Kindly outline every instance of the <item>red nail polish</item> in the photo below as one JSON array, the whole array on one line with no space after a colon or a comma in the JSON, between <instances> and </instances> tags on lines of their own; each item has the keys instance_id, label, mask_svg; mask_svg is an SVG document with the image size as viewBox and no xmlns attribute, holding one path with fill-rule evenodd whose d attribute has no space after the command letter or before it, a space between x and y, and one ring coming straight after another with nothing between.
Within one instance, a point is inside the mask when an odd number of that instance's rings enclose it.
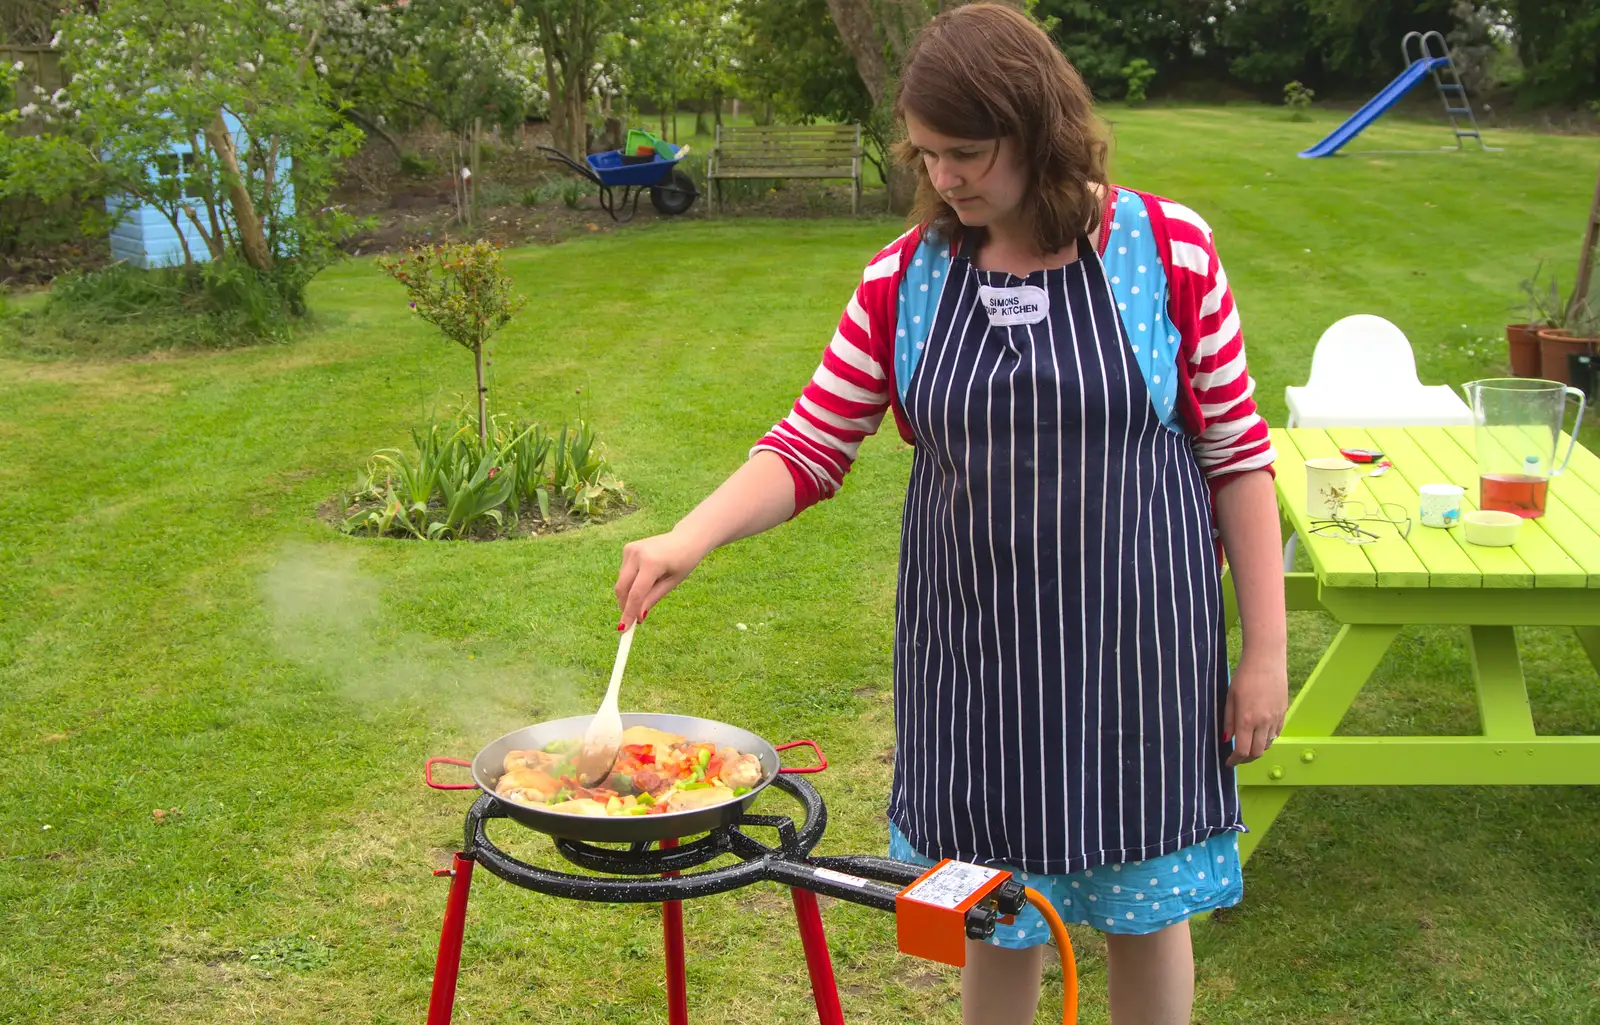
<instances>
[{"instance_id":1,"label":"red nail polish","mask_svg":"<svg viewBox=\"0 0 1600 1025\"><path fill-rule=\"evenodd\" d=\"M648 615L648 610L646 610L640 614L639 619L639 623L645 621Z\"/></svg>"},{"instance_id":2,"label":"red nail polish","mask_svg":"<svg viewBox=\"0 0 1600 1025\"><path fill-rule=\"evenodd\" d=\"M617 628L618 632L625 632L626 628L625 624L620 620Z\"/></svg>"},{"instance_id":3,"label":"red nail polish","mask_svg":"<svg viewBox=\"0 0 1600 1025\"><path fill-rule=\"evenodd\" d=\"M1223 736L1223 742L1228 743L1232 741L1233 737L1231 733L1225 733Z\"/></svg>"}]
</instances>

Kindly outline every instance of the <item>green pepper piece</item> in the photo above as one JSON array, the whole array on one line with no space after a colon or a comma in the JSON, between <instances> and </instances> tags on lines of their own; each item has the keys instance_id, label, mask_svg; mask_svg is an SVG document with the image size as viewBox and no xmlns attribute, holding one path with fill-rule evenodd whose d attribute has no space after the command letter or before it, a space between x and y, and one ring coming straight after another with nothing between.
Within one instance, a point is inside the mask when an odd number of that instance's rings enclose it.
<instances>
[{"instance_id":1,"label":"green pepper piece","mask_svg":"<svg viewBox=\"0 0 1600 1025\"><path fill-rule=\"evenodd\" d=\"M636 800L638 804L647 807L652 806L656 803L654 797L647 792L642 792L637 795Z\"/></svg>"},{"instance_id":2,"label":"green pepper piece","mask_svg":"<svg viewBox=\"0 0 1600 1025\"><path fill-rule=\"evenodd\" d=\"M612 785L612 789L617 790L619 794L631 793L635 789L631 775L627 773L613 773L610 778Z\"/></svg>"},{"instance_id":3,"label":"green pepper piece","mask_svg":"<svg viewBox=\"0 0 1600 1025\"><path fill-rule=\"evenodd\" d=\"M751 788L747 786L741 786L734 789L733 793L736 798L750 792Z\"/></svg>"}]
</instances>

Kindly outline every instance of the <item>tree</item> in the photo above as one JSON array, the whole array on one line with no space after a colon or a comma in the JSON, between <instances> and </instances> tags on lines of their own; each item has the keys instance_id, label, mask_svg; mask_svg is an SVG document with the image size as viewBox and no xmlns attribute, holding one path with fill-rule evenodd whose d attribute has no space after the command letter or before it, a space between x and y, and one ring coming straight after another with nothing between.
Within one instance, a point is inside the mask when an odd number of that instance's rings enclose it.
<instances>
[{"instance_id":1,"label":"tree","mask_svg":"<svg viewBox=\"0 0 1600 1025\"><path fill-rule=\"evenodd\" d=\"M587 110L597 58L607 35L620 29L630 11L629 0L515 0L535 27L545 67L545 76L549 99L552 136L556 146L570 153L581 155L587 150Z\"/></svg>"},{"instance_id":2,"label":"tree","mask_svg":"<svg viewBox=\"0 0 1600 1025\"><path fill-rule=\"evenodd\" d=\"M678 4L669 0L639 0L632 7L615 37L611 61L617 67L619 84L631 97L649 100L659 111L661 137L671 138L673 128L668 121L669 113L675 111L677 98L685 80L691 42L685 21Z\"/></svg>"},{"instance_id":3,"label":"tree","mask_svg":"<svg viewBox=\"0 0 1600 1025\"><path fill-rule=\"evenodd\" d=\"M0 7L0 42L24 45L43 45L52 37L52 22L58 12L58 3L53 0L9 0Z\"/></svg>"},{"instance_id":4,"label":"tree","mask_svg":"<svg viewBox=\"0 0 1600 1025\"><path fill-rule=\"evenodd\" d=\"M896 76L918 31L935 14L929 0L827 0L827 5L841 39L852 58L857 72L872 101L877 116L888 122L888 108L892 100ZM901 214L909 210L915 189L915 174L908 168L890 159L886 181L891 210Z\"/></svg>"},{"instance_id":5,"label":"tree","mask_svg":"<svg viewBox=\"0 0 1600 1025\"><path fill-rule=\"evenodd\" d=\"M1055 22L1051 33L1066 56L1098 96L1121 96L1128 78L1122 70L1134 60L1144 60L1151 68L1158 69L1164 82L1181 77L1187 69L1201 67L1208 61L1213 23L1219 14L1226 14L1219 0L1136 0L1110 5L1084 0L1038 0L1036 13Z\"/></svg>"},{"instance_id":6,"label":"tree","mask_svg":"<svg viewBox=\"0 0 1600 1025\"><path fill-rule=\"evenodd\" d=\"M1235 0L1217 15L1215 44L1231 75L1246 84L1275 93L1291 78L1326 93L1339 90L1366 95L1396 75L1402 68L1401 40L1409 31L1452 30L1451 0L1384 0L1356 5L1343 0Z\"/></svg>"},{"instance_id":7,"label":"tree","mask_svg":"<svg viewBox=\"0 0 1600 1025\"><path fill-rule=\"evenodd\" d=\"M840 36L887 132L890 121L888 113L898 73L919 31L936 14L945 9L962 5L963 0L827 0L827 5ZM886 182L892 211L903 213L910 209L916 180L913 170L890 160ZM1037 0L1000 0L1018 8L1031 10Z\"/></svg>"},{"instance_id":8,"label":"tree","mask_svg":"<svg viewBox=\"0 0 1600 1025\"><path fill-rule=\"evenodd\" d=\"M361 134L341 120L312 60L323 29L319 8L258 0L219 5L207 0L164 0L159 4L122 0L104 0L97 14L69 11L56 24L70 83L20 112L43 114L52 130L36 137L0 137L0 191L30 192L45 200L78 192L126 197L127 203L154 205L178 230L187 261L194 260L182 233L186 224L203 240L212 261L235 255L255 271L273 279L296 307L305 283L331 254L331 241L346 222L323 211L335 161L353 151ZM290 201L283 167L291 160L294 201ZM230 118L236 118L242 133L230 132Z\"/></svg>"},{"instance_id":9,"label":"tree","mask_svg":"<svg viewBox=\"0 0 1600 1025\"><path fill-rule=\"evenodd\" d=\"M713 111L715 123L721 125L721 106L724 95L733 87L737 77L739 30L732 0L683 0L678 6L684 11L689 43L683 83L686 92L697 100L696 134L709 134L710 130L703 120L708 105Z\"/></svg>"},{"instance_id":10,"label":"tree","mask_svg":"<svg viewBox=\"0 0 1600 1025\"><path fill-rule=\"evenodd\" d=\"M1517 51L1525 70L1525 96L1536 102L1574 102L1600 99L1600 0L1509 0Z\"/></svg>"},{"instance_id":11,"label":"tree","mask_svg":"<svg viewBox=\"0 0 1600 1025\"><path fill-rule=\"evenodd\" d=\"M452 174L459 217L466 222L472 219L472 174L476 174L476 132L483 123L509 128L521 123L530 109L542 108L545 98L536 81L539 52L532 42L532 30L512 0L413 0L403 6L370 4L362 0L312 0L326 6L328 27L317 63L341 105L339 110L369 132L385 139L399 156L400 144L384 127L390 122L409 127L430 119L451 132L457 145Z\"/></svg>"},{"instance_id":12,"label":"tree","mask_svg":"<svg viewBox=\"0 0 1600 1025\"><path fill-rule=\"evenodd\" d=\"M1472 0L1454 0L1451 12L1457 24L1447 37L1451 56L1469 93L1482 93L1495 86L1493 68L1501 48L1496 36L1503 25L1504 12L1490 5L1476 3Z\"/></svg>"},{"instance_id":13,"label":"tree","mask_svg":"<svg viewBox=\"0 0 1600 1025\"><path fill-rule=\"evenodd\" d=\"M739 10L741 32L739 70L743 94L768 106L771 112L793 121L805 122L818 119L840 123L861 123L870 144L866 155L886 181L888 172L889 118L868 92L832 20L827 0L784 0L778 3L742 3Z\"/></svg>"},{"instance_id":14,"label":"tree","mask_svg":"<svg viewBox=\"0 0 1600 1025\"><path fill-rule=\"evenodd\" d=\"M323 7L327 24L319 49L319 68L344 110L367 129L390 123L409 128L431 119L453 130L479 117L509 125L520 120L526 110L542 104L542 93L535 79L539 56L512 0L412 0L404 5L373 3L363 0L308 0Z\"/></svg>"}]
</instances>

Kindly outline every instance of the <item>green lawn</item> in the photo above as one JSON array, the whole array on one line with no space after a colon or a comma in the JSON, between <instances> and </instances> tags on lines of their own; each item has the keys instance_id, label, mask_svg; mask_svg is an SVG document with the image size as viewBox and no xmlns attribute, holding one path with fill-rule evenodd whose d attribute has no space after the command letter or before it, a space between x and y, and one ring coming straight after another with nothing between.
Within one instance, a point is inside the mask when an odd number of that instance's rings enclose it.
<instances>
[{"instance_id":1,"label":"green lawn","mask_svg":"<svg viewBox=\"0 0 1600 1025\"><path fill-rule=\"evenodd\" d=\"M421 1022L447 884L428 873L455 849L469 796L425 790L420 769L429 754L469 755L500 731L595 705L614 654L612 582L622 543L668 527L733 468L806 380L866 259L899 230L890 221L737 222L660 223L507 258L531 303L496 347L496 401L555 420L581 413L600 426L619 474L643 496L639 512L603 527L531 542L469 546L338 538L314 514L374 447L396 444L440 402L471 387L470 360L408 317L399 290L363 259L327 271L312 288L321 328L290 346L109 363L0 359L0 484L10 509L0 555L0 855L0 1022ZM1600 796L1592 789L1312 793L1293 802L1249 867L1246 904L1197 930L1200 1022L1572 1022L1600 1020ZM1570 275L1600 153L1600 140L1495 133L1501 154L1363 155L1374 149L1437 147L1446 132L1414 124L1380 125L1340 159L1302 162L1293 155L1335 123L1291 124L1274 109L1114 109L1117 178L1189 202L1212 223L1241 307L1263 408L1281 421L1283 385L1303 378L1316 335L1344 313L1382 313L1411 335L1425 381L1456 382L1504 371L1502 331L1519 280L1542 255ZM817 782L831 806L826 852L881 851L891 735L890 640L899 503L912 455L891 432L868 444L844 494L784 528L716 555L656 613L635 643L623 705L733 720L775 740L816 737L834 764ZM474 887L457 1021L663 1023L656 910L570 905L527 894L483 874ZM698 1021L814 1022L784 893L764 886L689 906L691 1003ZM955 974L896 955L890 916L834 903L824 911L851 1022L957 1022ZM1417 630L1404 637L1347 724L1352 732L1462 732L1474 728L1463 634ZM1525 632L1536 718L1544 732L1600 732L1600 687L1572 637ZM1104 1023L1102 944L1078 932L1085 1023ZM1330 629L1322 616L1295 616L1291 679L1304 679ZM507 847L551 864L544 839L502 828ZM182 811L157 825L152 808Z\"/></svg>"}]
</instances>

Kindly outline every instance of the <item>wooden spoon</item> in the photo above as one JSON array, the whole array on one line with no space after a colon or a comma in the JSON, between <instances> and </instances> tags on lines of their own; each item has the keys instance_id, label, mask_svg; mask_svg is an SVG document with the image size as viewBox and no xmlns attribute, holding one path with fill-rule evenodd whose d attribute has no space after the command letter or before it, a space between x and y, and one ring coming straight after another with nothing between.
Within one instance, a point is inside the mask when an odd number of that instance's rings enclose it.
<instances>
[{"instance_id":1,"label":"wooden spoon","mask_svg":"<svg viewBox=\"0 0 1600 1025\"><path fill-rule=\"evenodd\" d=\"M614 766L621 747L623 728L618 709L618 692L631 647L636 622L622 633L608 689L602 702L587 730L575 761L575 770L578 782L585 787L595 787L604 781Z\"/></svg>"}]
</instances>

